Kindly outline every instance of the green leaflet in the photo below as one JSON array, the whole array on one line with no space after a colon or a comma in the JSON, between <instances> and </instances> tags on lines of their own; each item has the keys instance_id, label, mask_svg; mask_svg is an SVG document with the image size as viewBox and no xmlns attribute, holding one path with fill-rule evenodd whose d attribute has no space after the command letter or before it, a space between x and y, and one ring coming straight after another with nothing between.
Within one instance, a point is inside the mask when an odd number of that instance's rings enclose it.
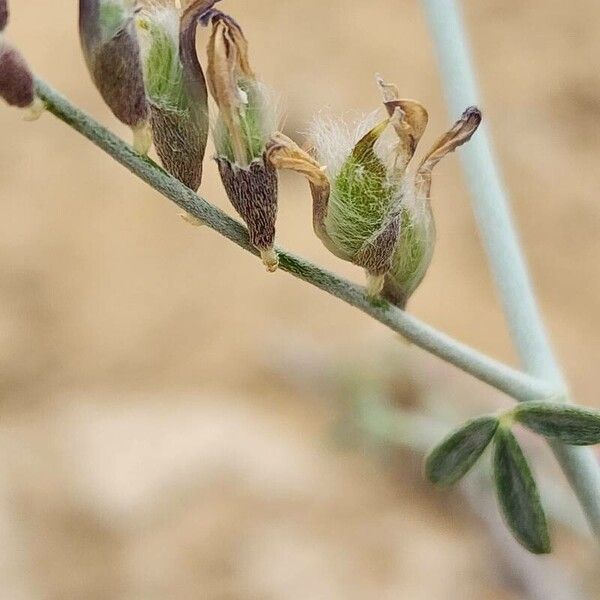
<instances>
[{"instance_id":1,"label":"green leaflet","mask_svg":"<svg viewBox=\"0 0 600 600\"><path fill-rule=\"evenodd\" d=\"M546 519L540 499L536 484L526 459L516 439L509 430L501 426L497 430L494 440L494 474L498 501L506 523L517 540L530 551L537 554L550 553L551 547Z\"/></svg>"},{"instance_id":2,"label":"green leaflet","mask_svg":"<svg viewBox=\"0 0 600 600\"><path fill-rule=\"evenodd\" d=\"M431 452L426 461L425 466L426 474L429 480L436 484L445 485L450 485L455 483L466 474L482 454L492 439L498 427L498 418L491 416L485 416L470 421L462 427L451 434Z\"/></svg>"},{"instance_id":3,"label":"green leaflet","mask_svg":"<svg viewBox=\"0 0 600 600\"><path fill-rule=\"evenodd\" d=\"M526 402L518 406L513 412L515 420L535 432L546 437L557 439L566 444L573 445L592 445L600 443L600 411L562 404L542 402Z\"/></svg>"}]
</instances>

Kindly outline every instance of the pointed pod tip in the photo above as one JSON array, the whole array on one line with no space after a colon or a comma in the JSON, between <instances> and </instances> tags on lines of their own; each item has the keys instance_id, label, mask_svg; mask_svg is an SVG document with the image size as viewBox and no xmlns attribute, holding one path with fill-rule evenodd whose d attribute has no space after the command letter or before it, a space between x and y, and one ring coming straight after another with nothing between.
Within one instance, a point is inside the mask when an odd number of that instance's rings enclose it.
<instances>
[{"instance_id":1,"label":"pointed pod tip","mask_svg":"<svg viewBox=\"0 0 600 600\"><path fill-rule=\"evenodd\" d=\"M279 258L277 252L272 248L259 250L263 264L265 265L267 272L273 273L277 271L279 266Z\"/></svg>"},{"instance_id":2,"label":"pointed pod tip","mask_svg":"<svg viewBox=\"0 0 600 600\"><path fill-rule=\"evenodd\" d=\"M476 106L470 106L463 112L462 119L466 121L470 121L478 125L482 121L483 117L481 110Z\"/></svg>"},{"instance_id":3,"label":"pointed pod tip","mask_svg":"<svg viewBox=\"0 0 600 600\"><path fill-rule=\"evenodd\" d=\"M42 115L46 109L46 105L42 99L35 95L33 102L25 109L25 113L23 117L24 120L30 122L37 121Z\"/></svg>"},{"instance_id":4,"label":"pointed pod tip","mask_svg":"<svg viewBox=\"0 0 600 600\"><path fill-rule=\"evenodd\" d=\"M148 121L143 121L140 123L132 127L133 139L132 146L137 153L143 156L147 155L152 144L152 135L150 125Z\"/></svg>"}]
</instances>

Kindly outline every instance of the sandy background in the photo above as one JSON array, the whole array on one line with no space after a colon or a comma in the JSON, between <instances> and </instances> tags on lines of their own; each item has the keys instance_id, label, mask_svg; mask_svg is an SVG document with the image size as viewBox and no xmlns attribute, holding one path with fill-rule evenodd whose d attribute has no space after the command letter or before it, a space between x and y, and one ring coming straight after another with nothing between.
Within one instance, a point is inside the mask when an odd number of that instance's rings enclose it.
<instances>
[{"instance_id":1,"label":"sandy background","mask_svg":"<svg viewBox=\"0 0 600 600\"><path fill-rule=\"evenodd\" d=\"M23 123L16 112L0 106L0 504L0 596L1 600L156 599L264 600L545 598L542 581L548 569L559 578L551 598L599 597L592 571L597 562L588 543L556 529L556 564L534 559L523 578L510 558L521 555L496 529L487 510L483 522L458 494L433 492L420 478L420 458L363 436L335 433L349 412L347 373L376 373L397 404L425 406L424 413L453 419L503 401L490 390L414 348L405 348L385 329L329 297L281 273L268 276L257 261L208 231L181 222L175 208L48 114L37 124ZM482 108L492 129L549 329L578 401L600 407L595 376L599 359L600 227L598 156L600 151L599 6L595 0L468 0L463 3L486 99ZM405 0L226 1L222 5L244 24L256 71L286 97L287 132L302 131L313 113L326 106L335 111L370 110L379 101L372 74L379 71L429 108L431 119L424 148L453 120L445 111L432 46L418 2ZM434 264L409 309L430 323L506 361L514 360L474 225L458 160L453 156L437 169L433 192L439 235ZM102 104L82 63L76 29L76 2L13 2L9 37L20 46L37 72L106 125L127 136ZM283 178L278 239L286 246L357 281L362 273L328 254L311 232L309 195L299 178ZM203 195L230 212L213 164L207 161ZM588 595L577 597L564 574Z\"/></svg>"}]
</instances>

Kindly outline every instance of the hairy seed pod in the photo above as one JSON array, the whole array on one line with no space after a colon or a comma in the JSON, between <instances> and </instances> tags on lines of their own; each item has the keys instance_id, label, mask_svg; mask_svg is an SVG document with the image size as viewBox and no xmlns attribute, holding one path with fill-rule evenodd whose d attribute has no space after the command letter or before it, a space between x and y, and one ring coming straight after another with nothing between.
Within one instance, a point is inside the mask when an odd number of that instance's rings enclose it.
<instances>
[{"instance_id":1,"label":"hairy seed pod","mask_svg":"<svg viewBox=\"0 0 600 600\"><path fill-rule=\"evenodd\" d=\"M313 124L311 135L319 162L327 165L331 191L328 199L313 186L313 222L316 233L327 248L337 256L364 268L367 278L367 288L370 295L383 294L387 299L403 308L425 276L432 258L435 241L435 227L430 203L431 171L441 158L470 139L481 122L481 113L475 107L469 108L451 130L442 137L414 171L409 166L428 121L427 110L416 101L401 99L397 88L378 79L387 113L385 120L373 114L350 127L338 120L321 117Z\"/></svg>"},{"instance_id":2,"label":"hairy seed pod","mask_svg":"<svg viewBox=\"0 0 600 600\"><path fill-rule=\"evenodd\" d=\"M117 118L132 129L134 133L134 148L145 155L151 143L148 126L149 113L144 84L139 45L135 28L135 0L79 0L79 28L81 44L85 60L93 80L102 97Z\"/></svg>"},{"instance_id":3,"label":"hairy seed pod","mask_svg":"<svg viewBox=\"0 0 600 600\"><path fill-rule=\"evenodd\" d=\"M278 268L278 257L273 249L275 237L275 225L277 214L278 179L276 170L267 159L256 159L247 167L240 167L224 158L217 157L216 159L223 184L227 194L233 206L248 226L250 241L259 251L265 265L270 272Z\"/></svg>"},{"instance_id":4,"label":"hairy seed pod","mask_svg":"<svg viewBox=\"0 0 600 600\"><path fill-rule=\"evenodd\" d=\"M251 242L259 251L268 271L277 270L278 260L274 249L275 227L277 212L277 174L275 168L266 155L267 148L271 143L277 128L277 103L264 85L258 81L249 63L247 41L238 23L229 16L213 8L216 2L208 0L204 2L203 23L212 27L208 48L207 76L209 89L219 109L219 113L212 129L216 150L216 157L224 186L231 202L248 226Z\"/></svg>"},{"instance_id":5,"label":"hairy seed pod","mask_svg":"<svg viewBox=\"0 0 600 600\"><path fill-rule=\"evenodd\" d=\"M0 0L0 33L4 30L8 22L9 15L8 8L8 4L7 0Z\"/></svg>"},{"instance_id":6,"label":"hairy seed pod","mask_svg":"<svg viewBox=\"0 0 600 600\"><path fill-rule=\"evenodd\" d=\"M209 130L207 88L203 72L196 53L195 42L198 17L204 8L197 9L198 2L192 2L180 16L175 7L159 7L155 5L142 13L139 23L142 34L142 49L147 96L149 100L153 140L160 158L167 171L191 189L198 190L202 179L202 166Z\"/></svg>"}]
</instances>

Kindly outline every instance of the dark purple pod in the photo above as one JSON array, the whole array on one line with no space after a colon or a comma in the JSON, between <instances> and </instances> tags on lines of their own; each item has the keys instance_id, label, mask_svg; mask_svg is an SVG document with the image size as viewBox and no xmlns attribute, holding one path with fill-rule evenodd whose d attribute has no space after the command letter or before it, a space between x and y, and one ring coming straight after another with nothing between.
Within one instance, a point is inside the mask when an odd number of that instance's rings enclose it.
<instances>
[{"instance_id":1,"label":"dark purple pod","mask_svg":"<svg viewBox=\"0 0 600 600\"><path fill-rule=\"evenodd\" d=\"M277 171L267 159L256 159L246 168L241 167L222 157L216 157L222 181L227 194L232 204L247 225L251 244L260 252L264 263L269 271L275 271L278 266L278 259L274 250L275 228L277 213L278 185Z\"/></svg>"},{"instance_id":2,"label":"dark purple pod","mask_svg":"<svg viewBox=\"0 0 600 600\"><path fill-rule=\"evenodd\" d=\"M128 0L80 0L79 26L81 45L87 65L93 80L104 100L118 119L134 129L139 128L147 121L149 114L144 85L139 43L136 35L133 3Z\"/></svg>"},{"instance_id":3,"label":"dark purple pod","mask_svg":"<svg viewBox=\"0 0 600 600\"><path fill-rule=\"evenodd\" d=\"M0 33L4 30L8 22L9 13L8 10L8 5L7 0L0 0Z\"/></svg>"},{"instance_id":4,"label":"dark purple pod","mask_svg":"<svg viewBox=\"0 0 600 600\"><path fill-rule=\"evenodd\" d=\"M6 43L0 42L0 95L9 105L21 108L28 108L34 104L35 96L35 89L33 77L28 65L18 50Z\"/></svg>"}]
</instances>

